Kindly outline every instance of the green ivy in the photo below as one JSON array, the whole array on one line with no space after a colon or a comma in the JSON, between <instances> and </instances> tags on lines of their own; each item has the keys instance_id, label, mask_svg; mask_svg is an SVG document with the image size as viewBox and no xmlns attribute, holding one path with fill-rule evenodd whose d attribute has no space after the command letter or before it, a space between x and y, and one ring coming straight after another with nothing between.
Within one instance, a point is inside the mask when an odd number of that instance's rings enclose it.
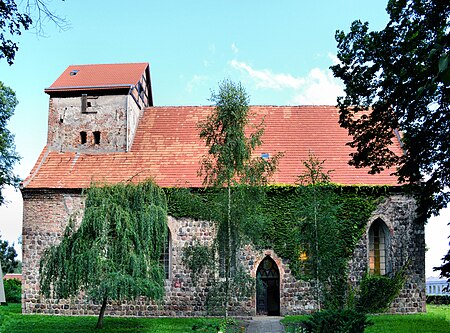
<instances>
[{"instance_id":1,"label":"green ivy","mask_svg":"<svg viewBox=\"0 0 450 333\"><path fill-rule=\"evenodd\" d=\"M187 245L183 248L182 258L183 262L191 272L191 277L194 282L196 282L198 278L204 270L214 264L212 261L214 257L214 253L213 249L206 245L203 245L197 242L193 242L195 243Z\"/></svg>"},{"instance_id":2,"label":"green ivy","mask_svg":"<svg viewBox=\"0 0 450 333\"><path fill-rule=\"evenodd\" d=\"M313 251L311 244L311 206L313 191L313 186L272 185L263 187L264 194L247 217L245 236L258 249L271 248L281 257L287 260L294 275L297 279L309 279L314 259L317 254ZM393 187L383 186L346 186L335 184L327 184L316 187L318 201L319 234L322 250L318 250L322 258L322 273L328 277L337 269L342 269L347 263L357 243L365 229L366 223L382 197L398 189ZM223 190L208 188L190 189L182 188L165 188L168 201L168 214L176 218L186 217L201 220L214 220L214 216L219 209L215 205L217 196L223 195ZM308 259L301 261L300 257L304 251ZM342 258L340 265L336 265L336 258Z\"/></svg>"}]
</instances>

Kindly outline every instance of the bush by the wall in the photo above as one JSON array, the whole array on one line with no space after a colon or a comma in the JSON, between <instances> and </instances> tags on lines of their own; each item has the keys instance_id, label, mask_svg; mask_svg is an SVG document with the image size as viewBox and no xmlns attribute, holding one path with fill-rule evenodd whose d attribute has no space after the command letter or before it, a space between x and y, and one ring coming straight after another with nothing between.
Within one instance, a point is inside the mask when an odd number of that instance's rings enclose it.
<instances>
[{"instance_id":1,"label":"bush by the wall","mask_svg":"<svg viewBox=\"0 0 450 333\"><path fill-rule=\"evenodd\" d=\"M325 310L317 312L310 316L308 320L304 321L302 326L306 332L311 333L361 333L365 331L365 328L373 324L367 317L365 314L351 309L347 309L343 310Z\"/></svg>"},{"instance_id":2,"label":"bush by the wall","mask_svg":"<svg viewBox=\"0 0 450 333\"><path fill-rule=\"evenodd\" d=\"M385 312L389 307L392 302L398 295L404 284L406 276L405 267L392 277L366 274L361 281L359 299L357 300L356 309L362 312L369 313Z\"/></svg>"},{"instance_id":3,"label":"bush by the wall","mask_svg":"<svg viewBox=\"0 0 450 333\"><path fill-rule=\"evenodd\" d=\"M22 285L20 280L16 279L8 279L3 281L4 285L5 294L6 302L11 303L20 303L21 301L21 297L22 291L21 287Z\"/></svg>"},{"instance_id":4,"label":"bush by the wall","mask_svg":"<svg viewBox=\"0 0 450 333\"><path fill-rule=\"evenodd\" d=\"M426 298L426 302L427 304L442 305L449 305L450 303L450 295L428 295Z\"/></svg>"}]
</instances>

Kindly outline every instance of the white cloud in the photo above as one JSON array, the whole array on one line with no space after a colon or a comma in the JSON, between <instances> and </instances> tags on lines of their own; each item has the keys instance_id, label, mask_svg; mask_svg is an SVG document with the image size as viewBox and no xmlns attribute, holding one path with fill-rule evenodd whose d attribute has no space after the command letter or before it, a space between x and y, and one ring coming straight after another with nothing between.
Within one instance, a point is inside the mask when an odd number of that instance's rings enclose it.
<instances>
[{"instance_id":1,"label":"white cloud","mask_svg":"<svg viewBox=\"0 0 450 333\"><path fill-rule=\"evenodd\" d=\"M236 54L240 51L239 50L236 45L237 44L233 43L231 45L231 50L234 51L232 52Z\"/></svg>"},{"instance_id":2,"label":"white cloud","mask_svg":"<svg viewBox=\"0 0 450 333\"><path fill-rule=\"evenodd\" d=\"M289 88L298 89L304 84L304 80L301 78L296 78L289 74L277 74L267 69L261 70L255 70L249 65L243 62L235 60L230 61L230 65L234 68L249 75L255 82L257 88L265 88L276 89Z\"/></svg>"},{"instance_id":3,"label":"white cloud","mask_svg":"<svg viewBox=\"0 0 450 333\"><path fill-rule=\"evenodd\" d=\"M337 102L337 96L342 96L344 92L342 87L337 79L333 77L332 72L328 69L324 69L315 68L310 71L305 79L305 85L298 91L293 99L293 103L302 105L315 104L335 105Z\"/></svg>"},{"instance_id":4,"label":"white cloud","mask_svg":"<svg viewBox=\"0 0 450 333\"><path fill-rule=\"evenodd\" d=\"M341 63L337 56L335 54L329 53L328 52L328 56L331 61L332 61L332 65L336 65Z\"/></svg>"},{"instance_id":5,"label":"white cloud","mask_svg":"<svg viewBox=\"0 0 450 333\"><path fill-rule=\"evenodd\" d=\"M196 74L187 82L186 87L186 91L190 93L198 86L207 81L208 79L208 77L204 75L198 75Z\"/></svg>"},{"instance_id":6,"label":"white cloud","mask_svg":"<svg viewBox=\"0 0 450 333\"><path fill-rule=\"evenodd\" d=\"M244 62L240 62L236 60L232 60L229 64L233 68L238 70L242 73L250 78L254 83L256 89L270 89L279 90L283 89L287 90L291 90L291 99L288 103L305 105L306 104L313 104L317 105L321 104L332 105L336 105L336 97L344 94L342 86L337 79L333 77L331 70L316 68L311 69L307 75L303 77L297 77L287 73L275 73L268 69L257 70ZM330 57L333 62L337 60Z\"/></svg>"}]
</instances>

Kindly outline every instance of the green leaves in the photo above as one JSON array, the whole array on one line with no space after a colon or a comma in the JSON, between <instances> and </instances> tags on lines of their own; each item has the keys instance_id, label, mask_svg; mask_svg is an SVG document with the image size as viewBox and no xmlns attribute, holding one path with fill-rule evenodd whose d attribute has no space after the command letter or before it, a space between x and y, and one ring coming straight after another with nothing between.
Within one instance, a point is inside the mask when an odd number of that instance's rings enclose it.
<instances>
[{"instance_id":1,"label":"green leaves","mask_svg":"<svg viewBox=\"0 0 450 333\"><path fill-rule=\"evenodd\" d=\"M40 282L41 292L47 297L51 295L58 298L66 298L77 295L83 289L91 299L98 300L108 298L116 300L132 299L138 296L146 296L155 300L163 296L164 272L159 260L167 235L167 206L164 192L153 183L149 181L138 184L125 184L94 186L87 190L86 207L83 220L77 231L72 220L68 225L60 244L47 249L42 256L40 267Z\"/></svg>"},{"instance_id":2,"label":"green leaves","mask_svg":"<svg viewBox=\"0 0 450 333\"><path fill-rule=\"evenodd\" d=\"M14 247L9 245L8 241L0 239L0 257L2 272L0 272L2 278L4 274L9 273L13 273L18 265L20 263L16 260L17 254L14 248Z\"/></svg>"},{"instance_id":3,"label":"green leaves","mask_svg":"<svg viewBox=\"0 0 450 333\"><path fill-rule=\"evenodd\" d=\"M5 58L10 66L12 65L15 57L15 53L18 49L17 43L12 41L8 36L21 35L21 30L28 30L33 21L27 13L20 13L14 0L1 1L0 29L0 59Z\"/></svg>"},{"instance_id":4,"label":"green leaves","mask_svg":"<svg viewBox=\"0 0 450 333\"><path fill-rule=\"evenodd\" d=\"M7 125L10 119L13 115L18 102L15 95L14 91L10 88L6 86L0 81L0 205L4 203L4 199L2 195L1 191L5 185L9 185L18 187L20 180L13 172L13 167L20 159L20 158L15 150L14 139L14 135L7 129Z\"/></svg>"},{"instance_id":5,"label":"green leaves","mask_svg":"<svg viewBox=\"0 0 450 333\"><path fill-rule=\"evenodd\" d=\"M425 218L445 207L450 199L449 190L450 140L447 134L450 123L450 76L449 61L450 5L448 1L432 0L394 1L388 2L387 10L391 19L384 29L379 31L369 31L368 23L353 22L347 34L341 31L336 33L336 38L340 63L331 67L335 76L343 80L345 87L345 96L338 98L338 104L340 111L340 123L354 139L348 144L355 149L350 164L356 167L368 167L373 174L389 168L398 176L400 182L419 183L426 174L427 180L419 191L419 213ZM396 154L392 148L392 143L397 141L396 135L401 138L404 154Z\"/></svg>"},{"instance_id":6,"label":"green leaves","mask_svg":"<svg viewBox=\"0 0 450 333\"><path fill-rule=\"evenodd\" d=\"M439 73L438 75L440 79L446 86L450 86L450 70L449 65L450 57L449 53L446 53L441 56L439 60Z\"/></svg>"},{"instance_id":7,"label":"green leaves","mask_svg":"<svg viewBox=\"0 0 450 333\"><path fill-rule=\"evenodd\" d=\"M233 183L240 183L256 185L265 182L273 173L281 155L277 154L273 157L267 160L260 158L252 158L252 153L254 149L262 144L262 137L264 133L263 122L254 125L250 123L250 118L258 116L251 113L249 106L249 97L245 90L240 83L235 83L229 80L225 80L219 83L219 89L217 93L213 91L210 99L215 105L214 111L208 116L206 120L198 125L200 138L204 140L208 149L208 155L203 156L202 165L198 176L204 176L204 185L219 186L229 186ZM254 130L247 134L250 129Z\"/></svg>"}]
</instances>

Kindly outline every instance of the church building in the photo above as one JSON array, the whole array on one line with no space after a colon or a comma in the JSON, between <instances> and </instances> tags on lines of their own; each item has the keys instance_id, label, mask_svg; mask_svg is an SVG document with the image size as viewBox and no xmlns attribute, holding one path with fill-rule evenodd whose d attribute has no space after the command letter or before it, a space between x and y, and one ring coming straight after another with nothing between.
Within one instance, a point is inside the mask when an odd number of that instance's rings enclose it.
<instances>
[{"instance_id":1,"label":"church building","mask_svg":"<svg viewBox=\"0 0 450 333\"><path fill-rule=\"evenodd\" d=\"M21 189L24 203L23 226L23 312L72 315L98 315L99 305L80 298L67 300L44 299L39 290L39 261L44 249L59 242L70 219L74 219L78 225L82 220L85 201L84 190L94 182L106 183L137 182L151 178L162 188L182 187L195 189L202 188L202 178L197 175L203 155L207 153L205 143L200 140L197 125L213 110L213 106L154 106L149 63L129 63L124 64L70 65L45 92L49 95L48 128L47 142L29 175L23 182ZM339 126L339 110L334 106L251 106L251 111L259 117L264 117L265 132L262 138L263 143L254 153L262 157L283 153L277 170L270 180L271 184L295 185L298 175L303 172L303 163L312 151L331 173L331 181L342 186L384 186L388 189L367 221L364 233L354 250L349 265L350 281L358 281L366 273L384 275L408 263L406 281L399 295L391 305L391 313L412 313L425 311L425 250L424 225L415 221L415 199L403 192L389 169L371 176L366 169L357 169L347 163L353 150L347 144L351 139L346 130ZM182 249L194 239L208 244L214 236L211 222L171 216L169 211L168 224L169 234L164 260L166 275L164 301L157 303L142 298L133 302L112 303L107 306L106 315L148 316L207 316L204 293L208 282L194 283L182 259ZM246 245L239 259L252 279L258 276L264 285L236 309L236 315L283 315L311 313L319 308L311 282L296 279L287 260L272 248L258 249ZM397 154L403 154L399 139L390 148Z\"/></svg>"}]
</instances>

